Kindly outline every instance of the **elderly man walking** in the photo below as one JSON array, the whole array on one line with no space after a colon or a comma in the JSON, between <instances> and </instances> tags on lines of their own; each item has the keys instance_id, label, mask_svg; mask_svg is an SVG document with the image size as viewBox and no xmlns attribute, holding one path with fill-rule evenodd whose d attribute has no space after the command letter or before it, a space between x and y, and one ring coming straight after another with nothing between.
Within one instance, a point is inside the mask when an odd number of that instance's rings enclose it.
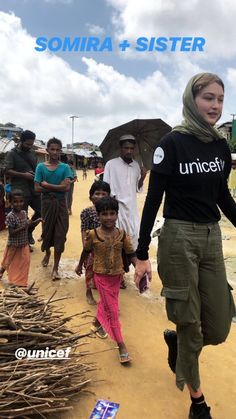
<instances>
[{"instance_id":1,"label":"elderly man walking","mask_svg":"<svg viewBox=\"0 0 236 419\"><path fill-rule=\"evenodd\" d=\"M119 201L118 227L124 230L131 237L134 248L137 249L139 229L139 222L136 193L141 191L147 171L145 168L140 168L139 164L134 159L134 153L136 141L134 135L126 134L121 136L119 140L120 148L120 156L111 160L106 163L105 167L103 180L110 184L111 192L111 196L113 196Z\"/></svg>"}]
</instances>

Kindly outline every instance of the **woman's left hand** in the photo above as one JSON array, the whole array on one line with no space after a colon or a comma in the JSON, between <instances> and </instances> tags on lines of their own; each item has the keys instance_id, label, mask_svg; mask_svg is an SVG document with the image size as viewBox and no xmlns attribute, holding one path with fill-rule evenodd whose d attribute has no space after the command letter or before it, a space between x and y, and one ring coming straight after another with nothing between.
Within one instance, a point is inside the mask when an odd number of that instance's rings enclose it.
<instances>
[{"instance_id":1,"label":"woman's left hand","mask_svg":"<svg viewBox=\"0 0 236 419\"><path fill-rule=\"evenodd\" d=\"M138 289L139 287L139 282L146 272L147 273L149 281L151 281L152 277L151 264L149 260L141 260L137 259L135 267L134 281Z\"/></svg>"}]
</instances>

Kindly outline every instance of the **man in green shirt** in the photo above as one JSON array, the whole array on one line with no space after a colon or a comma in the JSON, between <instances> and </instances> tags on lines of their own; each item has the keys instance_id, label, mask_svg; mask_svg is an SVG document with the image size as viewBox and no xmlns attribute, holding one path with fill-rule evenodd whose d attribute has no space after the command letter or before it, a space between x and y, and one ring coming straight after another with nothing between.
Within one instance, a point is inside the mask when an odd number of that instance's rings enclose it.
<instances>
[{"instance_id":1,"label":"man in green shirt","mask_svg":"<svg viewBox=\"0 0 236 419\"><path fill-rule=\"evenodd\" d=\"M37 163L37 158L35 153L32 149L36 136L32 131L26 130L21 133L20 141L13 150L12 150L7 154L5 162L6 166L6 173L11 179L11 190L18 189L22 190L24 194L25 202L24 210L28 211L29 205L34 211L32 218L33 221L41 217L41 203L40 194L35 192L34 187L34 176ZM32 235L33 227L29 230L29 243L34 244L34 240Z\"/></svg>"}]
</instances>

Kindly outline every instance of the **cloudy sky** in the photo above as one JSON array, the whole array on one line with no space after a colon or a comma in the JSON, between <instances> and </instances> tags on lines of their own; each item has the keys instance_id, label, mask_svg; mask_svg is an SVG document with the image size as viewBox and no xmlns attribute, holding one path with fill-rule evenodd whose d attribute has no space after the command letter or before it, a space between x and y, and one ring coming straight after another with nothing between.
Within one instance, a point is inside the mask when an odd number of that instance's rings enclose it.
<instances>
[{"instance_id":1,"label":"cloudy sky","mask_svg":"<svg viewBox=\"0 0 236 419\"><path fill-rule=\"evenodd\" d=\"M161 118L172 126L181 120L181 96L188 79L197 72L204 71L215 72L223 78L226 86L225 106L221 122L232 120L231 114L236 112L236 4L235 0L67 0L0 0L0 77L1 123L12 122L21 127L35 131L39 139L46 140L52 136L62 139L64 144L71 143L71 115L77 115L81 117L75 120L75 141L89 141L99 145L109 129L135 118ZM62 41L66 37L73 41L75 37L85 38L98 37L98 49L102 49L102 44L107 37L111 40L110 50L96 51L56 51L52 52L48 49L40 52L35 50L36 40L42 36L49 41L55 37ZM171 43L167 42L167 51L137 51L135 48L139 37L153 38L190 37L200 37L205 39L204 51L180 51L180 40L176 45L176 51L170 51ZM131 44L124 52L118 47L125 39Z\"/></svg>"}]
</instances>

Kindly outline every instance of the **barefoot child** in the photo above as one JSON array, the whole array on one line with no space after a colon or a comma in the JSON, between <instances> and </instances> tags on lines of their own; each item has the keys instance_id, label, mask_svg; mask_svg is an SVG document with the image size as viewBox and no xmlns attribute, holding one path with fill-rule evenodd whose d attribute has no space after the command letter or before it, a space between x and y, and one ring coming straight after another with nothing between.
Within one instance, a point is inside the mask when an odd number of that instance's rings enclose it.
<instances>
[{"instance_id":1,"label":"barefoot child","mask_svg":"<svg viewBox=\"0 0 236 419\"><path fill-rule=\"evenodd\" d=\"M83 264L91 251L94 251L94 260L93 267L95 284L100 296L100 300L98 304L97 315L90 330L96 333L102 327L107 331L112 339L116 341L118 346L120 363L126 363L131 361L131 360L122 336L119 320L119 311L118 300L120 285L123 273L122 249L124 249L125 253L129 254L134 264L136 259L130 238L121 230L116 227L116 222L118 214L118 201L112 197L105 197L98 200L95 204L96 209L101 226L92 230L87 231L84 247L76 271L81 276Z\"/></svg>"},{"instance_id":2,"label":"barefoot child","mask_svg":"<svg viewBox=\"0 0 236 419\"><path fill-rule=\"evenodd\" d=\"M83 175L82 176L83 180L86 180L87 178L87 167L83 167Z\"/></svg>"},{"instance_id":3,"label":"barefoot child","mask_svg":"<svg viewBox=\"0 0 236 419\"><path fill-rule=\"evenodd\" d=\"M100 226L100 222L96 211L95 204L98 200L105 196L110 196L110 187L108 183L101 181L95 181L92 185L89 192L89 197L93 205L84 209L80 214L81 224L81 232L83 247L85 243L86 231L91 230L95 228ZM93 252L91 252L86 260L84 265L85 269L86 296L88 304L95 305L97 301L95 301L92 293L93 279L94 274L93 271Z\"/></svg>"},{"instance_id":4,"label":"barefoot child","mask_svg":"<svg viewBox=\"0 0 236 419\"><path fill-rule=\"evenodd\" d=\"M14 285L26 287L27 286L30 261L30 253L28 237L28 227L34 227L41 221L41 218L33 221L27 219L27 213L23 209L25 202L22 190L16 190L11 193L10 200L12 208L11 212L6 216L6 224L8 227L8 240L1 265L0 272L0 278L2 278L4 272L7 270L8 276L8 281Z\"/></svg>"},{"instance_id":5,"label":"barefoot child","mask_svg":"<svg viewBox=\"0 0 236 419\"><path fill-rule=\"evenodd\" d=\"M52 279L55 280L61 279L58 271L60 259L63 252L69 225L69 219L66 201L66 192L70 189L71 181L71 171L69 165L59 161L62 147L62 144L60 140L56 138L51 138L47 144L47 151L49 155L49 160L44 163L39 163L37 166L35 176L35 188L36 192L41 192L42 200L42 216L44 221L42 235L42 251L46 251L46 254L42 261L44 267L48 266L51 253L50 248L54 246L54 263L52 273Z\"/></svg>"}]
</instances>

